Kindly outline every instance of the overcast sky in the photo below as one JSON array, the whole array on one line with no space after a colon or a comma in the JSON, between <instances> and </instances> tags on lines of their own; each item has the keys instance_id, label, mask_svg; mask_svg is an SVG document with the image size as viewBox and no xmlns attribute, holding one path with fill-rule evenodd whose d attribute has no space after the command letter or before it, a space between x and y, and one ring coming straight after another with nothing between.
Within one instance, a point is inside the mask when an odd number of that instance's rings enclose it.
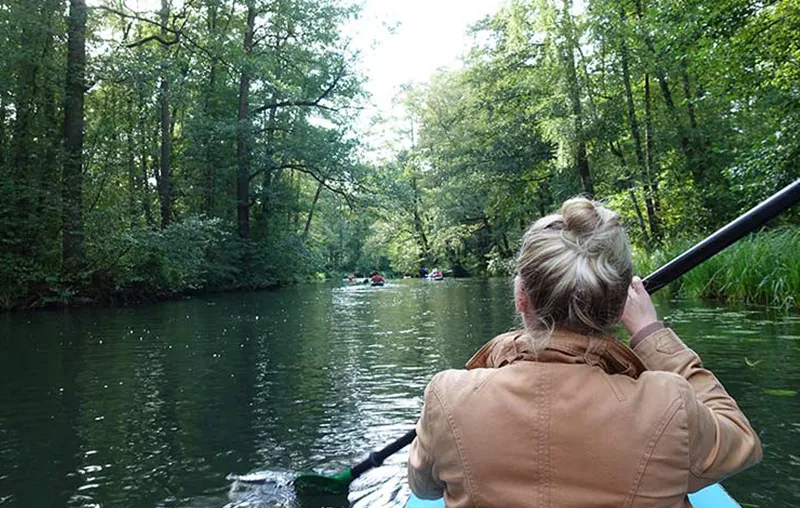
<instances>
[{"instance_id":1,"label":"overcast sky","mask_svg":"<svg viewBox=\"0 0 800 508\"><path fill-rule=\"evenodd\" d=\"M365 87L373 96L373 102L380 107L387 107L402 84L407 82L424 81L440 67L453 67L458 65L458 57L469 49L469 39L466 33L469 26L487 15L497 12L502 0L366 0L361 18L351 27L354 39L362 53L362 67L369 79ZM390 33L387 26L397 27Z\"/></svg>"},{"instance_id":2,"label":"overcast sky","mask_svg":"<svg viewBox=\"0 0 800 508\"><path fill-rule=\"evenodd\" d=\"M361 54L361 70L368 78L365 87L372 97L362 114L358 129L367 134L365 140L372 148L367 155L372 159L391 155L386 150L386 143L397 137L392 134L395 124L389 121L370 127L369 120L377 115L388 119L401 115L399 108L393 108L392 102L403 84L427 81L428 77L440 68L457 68L460 64L459 57L467 52L471 45L467 31L470 25L498 11L503 0L365 0L361 17L345 30Z\"/></svg>"}]
</instances>

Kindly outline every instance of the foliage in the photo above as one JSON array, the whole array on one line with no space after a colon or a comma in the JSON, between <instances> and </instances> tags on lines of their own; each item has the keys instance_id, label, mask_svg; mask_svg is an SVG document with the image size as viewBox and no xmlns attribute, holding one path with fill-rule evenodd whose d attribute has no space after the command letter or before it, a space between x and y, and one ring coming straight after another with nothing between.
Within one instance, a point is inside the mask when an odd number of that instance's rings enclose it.
<instances>
[{"instance_id":1,"label":"foliage","mask_svg":"<svg viewBox=\"0 0 800 508\"><path fill-rule=\"evenodd\" d=\"M800 248L800 230L796 227L784 227L754 235L745 238L686 274L669 287L672 294L702 298L710 298L741 302L765 304L780 307L796 307L800 301L800 260L796 254ZM692 242L679 242L667 249L659 249L650 253L639 250L635 253L635 270L644 276L680 254L691 246Z\"/></svg>"},{"instance_id":2,"label":"foliage","mask_svg":"<svg viewBox=\"0 0 800 508\"><path fill-rule=\"evenodd\" d=\"M570 1L512 0L496 14L474 25L475 42L461 69L439 71L428 83L409 85L401 99L413 128L412 142L379 167L381 172L412 161L427 245L426 256L416 256L419 264L439 264L476 274L506 273L522 232L532 219L553 211L568 197L587 193L607 203L621 214L634 244L657 259L660 253L674 252L691 239L712 231L799 177L798 99L796 57L800 2L784 0L763 5L734 0L707 2L659 2L594 0L577 9ZM415 259L408 251L423 251L409 198L383 204L380 248L394 265L410 272ZM724 296L774 302L767 294L748 295L726 283ZM705 281L715 275L702 268L691 276ZM783 222L797 224L797 211L786 213ZM760 281L743 277L740 282L764 289ZM716 297L723 293L709 290L700 293ZM399 183L407 172L393 178Z\"/></svg>"}]
</instances>

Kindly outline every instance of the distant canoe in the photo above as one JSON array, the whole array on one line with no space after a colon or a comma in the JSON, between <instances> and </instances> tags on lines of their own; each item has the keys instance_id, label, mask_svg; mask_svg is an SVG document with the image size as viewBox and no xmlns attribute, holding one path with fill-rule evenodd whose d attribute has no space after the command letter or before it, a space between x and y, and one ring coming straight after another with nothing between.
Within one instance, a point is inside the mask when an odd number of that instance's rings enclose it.
<instances>
[{"instance_id":1,"label":"distant canoe","mask_svg":"<svg viewBox=\"0 0 800 508\"><path fill-rule=\"evenodd\" d=\"M371 281L371 286L376 287L384 286L386 282L382 281L373 281L372 283Z\"/></svg>"}]
</instances>

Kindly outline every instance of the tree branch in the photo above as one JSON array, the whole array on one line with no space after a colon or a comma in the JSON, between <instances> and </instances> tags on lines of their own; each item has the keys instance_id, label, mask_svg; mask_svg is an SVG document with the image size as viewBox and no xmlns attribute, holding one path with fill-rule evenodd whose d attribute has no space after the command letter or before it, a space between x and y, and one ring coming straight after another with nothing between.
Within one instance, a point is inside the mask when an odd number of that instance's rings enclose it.
<instances>
[{"instance_id":1,"label":"tree branch","mask_svg":"<svg viewBox=\"0 0 800 508\"><path fill-rule=\"evenodd\" d=\"M279 101L262 105L253 109L250 113L251 117L265 111L285 107L317 107L328 110L334 110L334 108L321 104L334 90L346 73L342 64L339 68L333 80L325 90L314 100L291 100Z\"/></svg>"},{"instance_id":2,"label":"tree branch","mask_svg":"<svg viewBox=\"0 0 800 508\"><path fill-rule=\"evenodd\" d=\"M152 35L139 40L132 43L126 44L126 47L131 48L141 46L149 42L154 40L158 42L164 46L171 46L180 42L180 39L177 35L176 38L172 40L167 40L163 39L160 35Z\"/></svg>"},{"instance_id":3,"label":"tree branch","mask_svg":"<svg viewBox=\"0 0 800 508\"><path fill-rule=\"evenodd\" d=\"M185 12L180 16L185 16L184 21L179 30L165 25L159 22L135 13L128 13L106 6L101 6L92 7L109 13L114 14L124 19L128 19L148 23L169 33L175 36L175 41L166 41L158 35L149 36L139 41L125 45L130 48L142 45L154 40L166 46L172 45L178 43L182 39L199 51L212 61L220 63L228 70L232 72L237 71L232 66L221 58L212 53L183 32L185 26L189 16ZM126 38L130 27L125 32ZM192 3L188 2L185 8Z\"/></svg>"}]
</instances>

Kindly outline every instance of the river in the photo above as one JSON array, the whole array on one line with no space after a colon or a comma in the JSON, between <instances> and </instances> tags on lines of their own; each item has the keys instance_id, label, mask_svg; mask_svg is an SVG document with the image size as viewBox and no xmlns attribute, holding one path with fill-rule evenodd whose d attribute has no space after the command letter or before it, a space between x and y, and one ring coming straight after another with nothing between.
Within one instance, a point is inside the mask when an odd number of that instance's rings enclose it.
<instances>
[{"instance_id":1,"label":"river","mask_svg":"<svg viewBox=\"0 0 800 508\"><path fill-rule=\"evenodd\" d=\"M508 281L496 279L432 282L400 280L378 288L333 283L300 285L275 291L221 295L129 308L102 308L0 315L0 507L213 507L298 506L285 492L229 481L229 474L257 473L283 478L295 471L336 471L411 429L420 411L424 386L436 371L462 365L484 341L516 324ZM800 315L710 303L659 300L659 313L699 354L737 400L764 442L764 463L724 483L744 507L800 507ZM326 501L328 506L401 506L407 492L404 451L355 482L348 501Z\"/></svg>"}]
</instances>

